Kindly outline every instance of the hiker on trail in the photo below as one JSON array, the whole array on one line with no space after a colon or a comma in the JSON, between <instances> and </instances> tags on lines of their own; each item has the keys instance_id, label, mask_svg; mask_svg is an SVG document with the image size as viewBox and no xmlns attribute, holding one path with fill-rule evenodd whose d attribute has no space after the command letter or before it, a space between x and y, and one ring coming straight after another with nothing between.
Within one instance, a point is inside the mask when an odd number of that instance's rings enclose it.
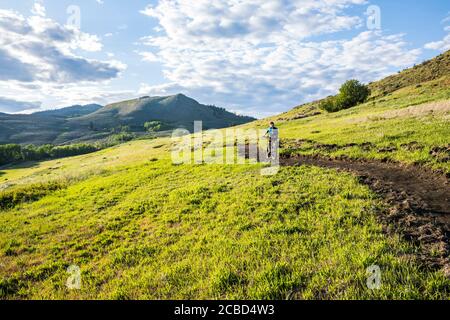
<instances>
[{"instance_id":1,"label":"hiker on trail","mask_svg":"<svg viewBox=\"0 0 450 320\"><path fill-rule=\"evenodd\" d=\"M276 152L276 147L278 140L278 128L276 128L274 122L270 122L270 125L266 132L264 136L268 137L267 156L268 158L272 157L272 153Z\"/></svg>"}]
</instances>

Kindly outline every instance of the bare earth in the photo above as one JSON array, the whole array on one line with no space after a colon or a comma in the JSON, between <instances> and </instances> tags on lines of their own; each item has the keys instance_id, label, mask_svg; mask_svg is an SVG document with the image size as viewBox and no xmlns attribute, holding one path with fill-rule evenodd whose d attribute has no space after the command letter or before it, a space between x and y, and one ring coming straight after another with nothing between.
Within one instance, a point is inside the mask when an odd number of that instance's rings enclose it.
<instances>
[{"instance_id":1,"label":"bare earth","mask_svg":"<svg viewBox=\"0 0 450 320\"><path fill-rule=\"evenodd\" d=\"M310 165L348 171L357 175L363 183L367 184L370 188L383 198L386 205L384 212L380 212L379 217L385 228L386 232L399 232L408 240L420 244L422 249L418 258L428 267L441 269L450 277L450 261L449 257L450 249L450 184L448 178L441 174L435 173L416 166L410 166L371 160L339 160L316 156L295 155L297 156L288 156L280 159L280 165L286 166Z\"/></svg>"}]
</instances>

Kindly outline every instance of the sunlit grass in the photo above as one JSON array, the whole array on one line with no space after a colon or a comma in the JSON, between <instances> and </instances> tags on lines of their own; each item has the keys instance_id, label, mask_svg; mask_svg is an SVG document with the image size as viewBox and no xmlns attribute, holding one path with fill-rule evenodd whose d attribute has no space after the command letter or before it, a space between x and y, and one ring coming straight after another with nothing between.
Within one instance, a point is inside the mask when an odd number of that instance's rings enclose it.
<instances>
[{"instance_id":1,"label":"sunlit grass","mask_svg":"<svg viewBox=\"0 0 450 320\"><path fill-rule=\"evenodd\" d=\"M379 201L351 175L312 167L284 168L275 177L260 176L260 165L186 165L174 166L164 159L135 166L101 177L94 177L76 183L32 203L23 204L0 215L0 242L2 266L0 287L4 298L106 298L111 299L148 298L246 298L283 299L289 295L298 298L448 298L450 282L438 273L418 269L414 262L401 258L414 252L414 248L394 237L384 235L375 215ZM66 269L71 263L80 266L82 273L82 290L71 290L65 288ZM374 263L382 268L382 289L372 291L366 287L366 268Z\"/></svg>"},{"instance_id":2,"label":"sunlit grass","mask_svg":"<svg viewBox=\"0 0 450 320\"><path fill-rule=\"evenodd\" d=\"M130 142L91 154L56 160L15 165L0 169L3 208L0 212L0 297L6 299L33 298L83 299L201 299L205 298L300 299L450 299L450 280L440 272L423 268L414 258L419 249L394 234L386 235L376 217L384 210L381 201L351 174L313 167L284 167L274 176L261 176L262 164L173 164L171 160L172 140L165 138ZM334 114L324 114L304 119L279 121L282 139L309 139L295 152L378 159L386 158L450 171L448 162L440 162L429 154L430 148L448 144L450 135L447 117L431 114L390 119L380 116L385 112L424 102L448 100L450 96L448 87L432 82L421 87L409 87L373 102ZM65 285L68 265L78 265L83 273L81 290L69 290ZM366 268L377 264L381 269L381 289L373 290L366 287ZM315 148L313 143L342 145L372 142L372 148L364 149L357 145L330 151ZM208 137L204 146L231 147L227 142ZM422 149L408 150L401 146L416 141ZM302 111L301 107L283 115L287 119ZM393 152L379 152L381 147L396 146ZM240 128L265 127L261 121Z\"/></svg>"},{"instance_id":3,"label":"sunlit grass","mask_svg":"<svg viewBox=\"0 0 450 320\"><path fill-rule=\"evenodd\" d=\"M169 158L171 145L169 138L161 138L156 140L139 140L126 143L93 153L68 158L37 162L6 166L0 169L0 188L10 187L19 184L45 182L64 179L69 180L103 173L110 170L117 170L131 164L136 165L160 157Z\"/></svg>"},{"instance_id":4,"label":"sunlit grass","mask_svg":"<svg viewBox=\"0 0 450 320\"><path fill-rule=\"evenodd\" d=\"M431 156L430 151L435 146L447 146L450 142L450 112L431 112L410 116L406 115L393 118L383 117L386 112L401 110L411 106L416 106L426 103L447 103L450 99L450 77L446 76L439 80L431 81L420 86L411 86L353 108L330 114L325 112L321 115L293 120L288 120L302 113L311 106L301 107L270 119L276 121L282 139L305 139L324 144L336 144L342 146L351 143L363 144L368 142L374 145L370 148L363 148L356 146L342 150L329 151L311 148L306 144L301 152L306 154L320 153L332 156L338 156L345 155L351 158L384 159L389 159L411 164L416 163L445 171L450 173L450 162ZM404 146L413 142L420 144L420 150L409 150ZM266 121L260 121L255 124L261 127L266 126ZM394 147L392 151L382 151L387 147ZM244 127L256 126L253 124L248 124Z\"/></svg>"}]
</instances>

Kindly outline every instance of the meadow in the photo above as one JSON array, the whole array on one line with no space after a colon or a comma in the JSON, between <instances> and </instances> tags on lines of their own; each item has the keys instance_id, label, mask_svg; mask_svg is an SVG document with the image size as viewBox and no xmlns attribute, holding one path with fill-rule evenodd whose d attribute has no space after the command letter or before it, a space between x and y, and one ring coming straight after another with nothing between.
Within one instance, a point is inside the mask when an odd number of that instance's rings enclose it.
<instances>
[{"instance_id":1,"label":"meadow","mask_svg":"<svg viewBox=\"0 0 450 320\"><path fill-rule=\"evenodd\" d=\"M352 174L311 166L282 167L275 176L260 175L264 164L173 164L171 158L172 142L168 137L150 140L136 140L90 154L55 160L11 165L0 168L0 298L5 299L356 299L450 299L450 279L441 271L424 266L416 257L421 248L396 233L387 233L378 217L387 209L382 200ZM303 113L318 111L313 103L272 118L278 121L284 154L301 153L360 159L378 159L428 167L450 173L449 161L445 157L450 135L447 105L450 97L448 77L418 85L413 85L371 100L354 108L331 114L324 113L302 117ZM74 265L81 269L81 289L69 289L66 285L69 267ZM367 270L374 266L381 268L380 288L372 288L366 284L371 275ZM267 119L240 128L265 127ZM432 153L436 147L444 151Z\"/></svg>"},{"instance_id":2,"label":"meadow","mask_svg":"<svg viewBox=\"0 0 450 320\"><path fill-rule=\"evenodd\" d=\"M52 174L59 174L65 185L33 201L23 202L3 211L0 216L1 279L0 292L3 299L196 299L210 298L243 299L336 299L391 298L404 299L421 298L440 299L450 297L450 280L438 271L423 269L413 257L417 248L394 235L385 235L376 216L383 207L381 201L352 175L309 166L282 168L275 176L261 176L260 171L262 164L222 165L172 165L167 141L150 140L132 142L93 154L41 163L40 168L24 169L32 178L24 178L25 173L7 176L23 182L33 179L45 189L46 170L59 160L61 167ZM67 269L71 264L81 268L81 290L71 290L66 287ZM367 268L373 265L381 267L381 285L380 289L368 289L367 284ZM77 180L75 173L80 164L96 164L100 158L105 161L92 171L80 172ZM12 190L27 188L30 184L18 184Z\"/></svg>"},{"instance_id":3,"label":"meadow","mask_svg":"<svg viewBox=\"0 0 450 320\"><path fill-rule=\"evenodd\" d=\"M319 154L334 157L346 157L352 159L373 159L420 165L450 174L450 101L450 75L418 85L412 85L382 96L374 96L367 102L356 107L331 114L324 112L314 115L320 111L316 103L307 104L293 109L286 113L255 123L260 127L266 126L269 120L275 121L280 129L280 137L285 140L285 153Z\"/></svg>"}]
</instances>

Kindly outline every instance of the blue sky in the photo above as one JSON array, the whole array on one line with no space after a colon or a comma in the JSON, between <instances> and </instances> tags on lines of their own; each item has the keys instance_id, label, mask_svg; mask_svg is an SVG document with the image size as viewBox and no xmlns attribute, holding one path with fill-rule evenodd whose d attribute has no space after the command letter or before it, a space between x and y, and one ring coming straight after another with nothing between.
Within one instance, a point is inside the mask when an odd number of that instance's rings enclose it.
<instances>
[{"instance_id":1,"label":"blue sky","mask_svg":"<svg viewBox=\"0 0 450 320\"><path fill-rule=\"evenodd\" d=\"M104 104L145 95L168 95L181 92L206 104L214 104L240 113L261 117L285 111L296 105L334 93L342 82L350 78L356 78L364 82L378 79L450 49L450 1L436 0L412 2L408 0L297 0L256 0L248 1L226 0L207 1L169 0L152 1L138 0L121 1L105 0L33 0L17 1L1 0L0 6L0 112L25 112L93 102ZM368 19L381 24L367 24ZM373 9L379 8L380 16Z\"/></svg>"}]
</instances>

